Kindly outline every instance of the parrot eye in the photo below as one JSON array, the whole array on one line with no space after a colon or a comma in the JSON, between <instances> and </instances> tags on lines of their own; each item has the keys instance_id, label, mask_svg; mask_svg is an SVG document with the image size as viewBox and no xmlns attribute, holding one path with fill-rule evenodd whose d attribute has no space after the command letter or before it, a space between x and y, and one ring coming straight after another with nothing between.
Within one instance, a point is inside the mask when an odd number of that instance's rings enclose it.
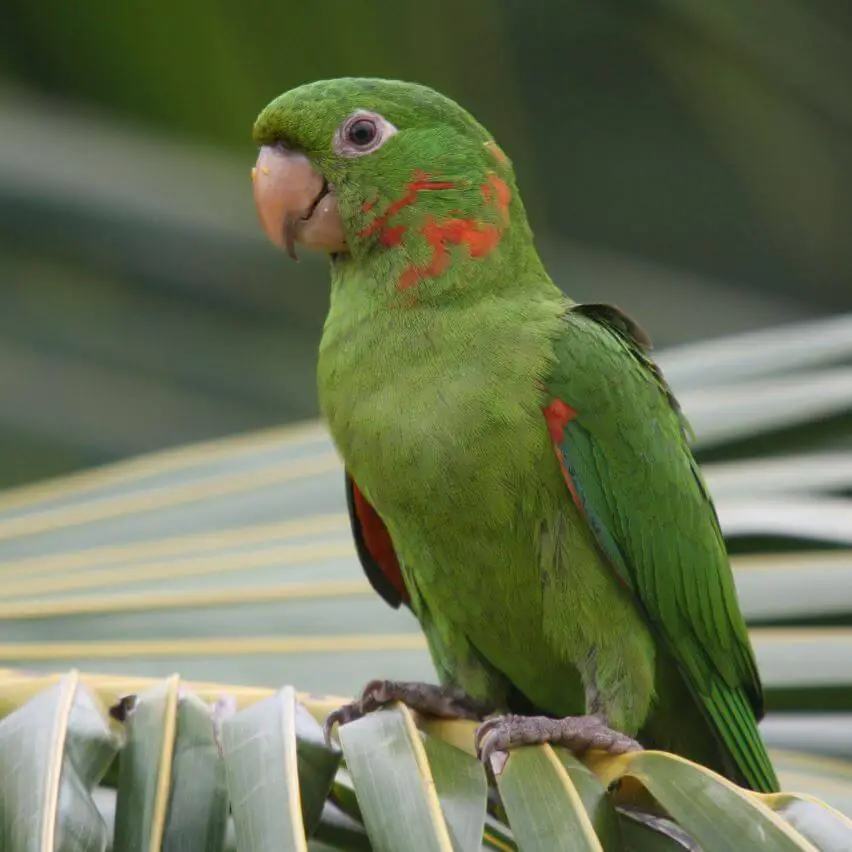
<instances>
[{"instance_id":1,"label":"parrot eye","mask_svg":"<svg viewBox=\"0 0 852 852\"><path fill-rule=\"evenodd\" d=\"M357 147L366 147L373 141L377 133L377 129L375 123L369 119L359 119L350 126L347 130L347 140Z\"/></svg>"},{"instance_id":2,"label":"parrot eye","mask_svg":"<svg viewBox=\"0 0 852 852\"><path fill-rule=\"evenodd\" d=\"M379 148L393 135L397 132L396 128L379 114L363 110L359 110L347 118L336 131L333 143L335 151L341 156L350 157L356 157L371 153Z\"/></svg>"}]
</instances>

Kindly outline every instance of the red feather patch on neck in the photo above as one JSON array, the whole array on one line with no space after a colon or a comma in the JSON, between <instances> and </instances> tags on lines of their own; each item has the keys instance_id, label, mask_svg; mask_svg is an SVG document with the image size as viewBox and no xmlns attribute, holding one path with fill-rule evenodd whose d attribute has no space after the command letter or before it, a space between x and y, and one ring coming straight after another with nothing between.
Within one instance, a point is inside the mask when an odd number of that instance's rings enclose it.
<instances>
[{"instance_id":1,"label":"red feather patch on neck","mask_svg":"<svg viewBox=\"0 0 852 852\"><path fill-rule=\"evenodd\" d=\"M378 216L359 232L358 236L364 238L368 237L378 232L380 236L380 240L387 245L396 245L399 241L387 243L384 237L388 220L399 213L403 209L415 202L420 192L425 191L445 190L457 188L457 184L451 181L434 181L429 174L417 169L413 174L412 179L406 186L406 192L404 196L392 202L384 213ZM400 234L405 230L404 226L396 226L401 229ZM369 209L372 209L372 202Z\"/></svg>"},{"instance_id":2,"label":"red feather patch on neck","mask_svg":"<svg viewBox=\"0 0 852 852\"><path fill-rule=\"evenodd\" d=\"M396 288L401 291L409 289L425 279L437 277L446 271L451 261L448 245L465 245L471 258L484 258L497 247L509 223L509 207L511 200L511 191L505 180L490 172L480 189L486 205L497 208L501 222L497 224L476 219L453 216L441 220L429 215L418 230L432 249L432 254L428 261L421 265L411 263L402 271ZM393 247L400 244L407 229L404 225L389 225L389 221L402 210L415 202L420 192L426 191L455 189L459 186L453 181L435 180L428 174L419 170L414 172L403 196L390 203L386 211L371 221L358 235L363 238L375 235L384 246ZM373 207L364 205L365 212Z\"/></svg>"},{"instance_id":3,"label":"red feather patch on neck","mask_svg":"<svg viewBox=\"0 0 852 852\"><path fill-rule=\"evenodd\" d=\"M492 140L485 143L485 149L489 152L499 165L504 166L508 165L508 159L506 155L496 142Z\"/></svg>"},{"instance_id":4,"label":"red feather patch on neck","mask_svg":"<svg viewBox=\"0 0 852 852\"><path fill-rule=\"evenodd\" d=\"M507 183L495 174L489 173L487 180L481 185L481 191L486 204L497 206L502 222L498 225L469 218L449 218L438 221L429 216L420 230L432 249L432 256L426 264L421 266L412 263L404 270L397 284L397 289L406 290L425 279L436 277L444 272L449 267L451 258L447 246L451 244L467 246L470 258L483 258L492 252L498 245L509 223L509 208L511 193Z\"/></svg>"}]
</instances>

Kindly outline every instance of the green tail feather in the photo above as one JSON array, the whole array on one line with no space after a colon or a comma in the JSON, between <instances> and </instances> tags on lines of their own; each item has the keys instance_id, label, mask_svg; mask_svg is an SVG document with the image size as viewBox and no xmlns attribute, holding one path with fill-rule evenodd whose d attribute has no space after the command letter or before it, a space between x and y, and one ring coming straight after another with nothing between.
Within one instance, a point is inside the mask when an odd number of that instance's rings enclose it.
<instances>
[{"instance_id":1,"label":"green tail feather","mask_svg":"<svg viewBox=\"0 0 852 852\"><path fill-rule=\"evenodd\" d=\"M740 776L742 784L758 792L770 793L779 791L779 782L758 729L753 710L743 689L731 689L714 685L710 697L704 697L703 702L714 724L715 731L722 742Z\"/></svg>"}]
</instances>

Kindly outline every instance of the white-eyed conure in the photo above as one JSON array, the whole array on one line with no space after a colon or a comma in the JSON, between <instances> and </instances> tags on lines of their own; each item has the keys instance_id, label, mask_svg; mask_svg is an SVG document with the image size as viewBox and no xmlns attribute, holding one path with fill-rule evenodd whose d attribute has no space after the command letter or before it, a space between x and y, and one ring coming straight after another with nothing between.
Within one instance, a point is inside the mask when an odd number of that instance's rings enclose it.
<instances>
[{"instance_id":1,"label":"white-eyed conure","mask_svg":"<svg viewBox=\"0 0 852 852\"><path fill-rule=\"evenodd\" d=\"M638 326L613 306L574 303L551 281L536 251L510 161L488 132L455 102L421 85L374 79L337 79L305 85L280 96L262 111L253 130L260 151L253 182L264 230L293 255L296 242L329 253L332 295L320 347L318 377L321 409L347 470L346 485L358 550L367 575L388 602L410 606L422 626L442 686L376 681L328 721L344 723L393 699L438 715L485 718L476 739L483 758L521 743L543 742L623 751L643 746L675 751L757 791L775 791L779 785L756 725L763 712L762 689L713 503L685 436L686 424Z\"/></svg>"}]
</instances>

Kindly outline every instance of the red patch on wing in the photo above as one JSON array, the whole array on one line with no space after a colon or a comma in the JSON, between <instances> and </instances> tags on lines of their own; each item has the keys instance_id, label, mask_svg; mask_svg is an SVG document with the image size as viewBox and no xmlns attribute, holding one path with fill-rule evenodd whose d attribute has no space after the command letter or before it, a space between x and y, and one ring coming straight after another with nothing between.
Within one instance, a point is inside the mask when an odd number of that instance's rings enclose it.
<instances>
[{"instance_id":1,"label":"red patch on wing","mask_svg":"<svg viewBox=\"0 0 852 852\"><path fill-rule=\"evenodd\" d=\"M550 435L554 443L558 445L562 443L564 439L564 431L567 424L578 416L577 411L560 399L556 399L544 409L544 413Z\"/></svg>"},{"instance_id":2,"label":"red patch on wing","mask_svg":"<svg viewBox=\"0 0 852 852\"><path fill-rule=\"evenodd\" d=\"M553 445L565 482L578 509L583 512L582 502L569 472L566 467L564 458L560 446L563 442L565 429L568 424L578 416L578 412L562 400L556 399L543 409L547 426Z\"/></svg>"},{"instance_id":3,"label":"red patch on wing","mask_svg":"<svg viewBox=\"0 0 852 852\"><path fill-rule=\"evenodd\" d=\"M353 481L353 491L355 511L357 515L365 545L384 575L406 603L411 603L390 536L386 527L371 503L368 502Z\"/></svg>"}]
</instances>

